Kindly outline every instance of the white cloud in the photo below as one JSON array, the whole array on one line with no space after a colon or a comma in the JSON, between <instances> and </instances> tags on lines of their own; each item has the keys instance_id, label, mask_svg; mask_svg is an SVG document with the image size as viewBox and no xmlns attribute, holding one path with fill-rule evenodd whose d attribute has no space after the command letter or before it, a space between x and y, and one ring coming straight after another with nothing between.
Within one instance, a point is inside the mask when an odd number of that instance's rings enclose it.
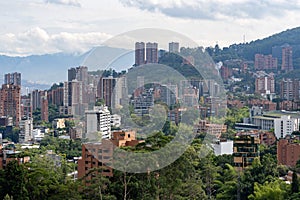
<instances>
[{"instance_id":1,"label":"white cloud","mask_svg":"<svg viewBox=\"0 0 300 200\"><path fill-rule=\"evenodd\" d=\"M81 7L81 5L78 0L45 0L46 3L58 4L65 5L80 7Z\"/></svg>"},{"instance_id":2,"label":"white cloud","mask_svg":"<svg viewBox=\"0 0 300 200\"><path fill-rule=\"evenodd\" d=\"M136 7L142 10L147 10L153 12L160 12L168 16L180 18L201 19L207 19L211 20L229 18L227 17L238 19L238 18L259 19L263 18L267 16L280 17L286 13L284 12L300 9L299 0L292 1L284 0L266 0L262 1L244 0L188 0L190 1L182 0L167 0L163 1L151 0L119 0L123 5L131 7Z\"/></svg>"},{"instance_id":3,"label":"white cloud","mask_svg":"<svg viewBox=\"0 0 300 200\"><path fill-rule=\"evenodd\" d=\"M35 53L39 54L62 51L78 51L94 44L96 39L88 38L106 38L102 32L114 35L141 28L160 28L172 30L186 35L204 46L215 45L216 41L222 47L244 40L242 35L246 35L246 41L260 39L285 30L299 26L299 4L300 0L291 1L281 0L260 0L256 1L248 0L143 0L28 0L25 5L23 0L16 0L12 1L0 1L1 24L0 35L0 53L20 55ZM33 27L44 27L41 30Z\"/></svg>"},{"instance_id":4,"label":"white cloud","mask_svg":"<svg viewBox=\"0 0 300 200\"><path fill-rule=\"evenodd\" d=\"M80 33L69 33L63 32L55 34L50 34L42 28L36 27L22 33L16 34L9 33L4 35L0 35L0 44L1 54L10 55L18 55L22 56L36 54L41 54L62 52L71 53L82 53L89 50L94 47L101 45L105 41L111 37L111 36L105 33L98 32Z\"/></svg>"}]
</instances>

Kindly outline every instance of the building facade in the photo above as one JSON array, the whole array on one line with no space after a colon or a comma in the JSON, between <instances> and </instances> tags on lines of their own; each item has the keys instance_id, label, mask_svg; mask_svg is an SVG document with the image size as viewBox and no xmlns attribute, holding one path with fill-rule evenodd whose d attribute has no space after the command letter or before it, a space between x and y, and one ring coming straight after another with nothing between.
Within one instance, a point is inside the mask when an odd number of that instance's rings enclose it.
<instances>
[{"instance_id":1,"label":"building facade","mask_svg":"<svg viewBox=\"0 0 300 200\"><path fill-rule=\"evenodd\" d=\"M21 73L15 72L16 73L11 73L5 74L4 80L4 84L13 84L11 85L21 86Z\"/></svg>"},{"instance_id":2,"label":"building facade","mask_svg":"<svg viewBox=\"0 0 300 200\"><path fill-rule=\"evenodd\" d=\"M145 43L143 42L136 42L135 45L135 65L138 66L145 64Z\"/></svg>"},{"instance_id":3,"label":"building facade","mask_svg":"<svg viewBox=\"0 0 300 200\"><path fill-rule=\"evenodd\" d=\"M251 133L240 133L242 134L237 134L235 138L234 139L233 146L234 166L239 170L241 170L252 164L255 158L259 158L259 147L260 141L259 136Z\"/></svg>"},{"instance_id":4,"label":"building facade","mask_svg":"<svg viewBox=\"0 0 300 200\"><path fill-rule=\"evenodd\" d=\"M33 140L33 119L31 118L23 118L20 122L19 128L20 126L19 141L21 143L27 143Z\"/></svg>"},{"instance_id":5,"label":"building facade","mask_svg":"<svg viewBox=\"0 0 300 200\"><path fill-rule=\"evenodd\" d=\"M292 71L294 69L293 64L293 51L291 46L286 46L282 48L282 61L281 70L288 71Z\"/></svg>"},{"instance_id":6,"label":"building facade","mask_svg":"<svg viewBox=\"0 0 300 200\"><path fill-rule=\"evenodd\" d=\"M297 163L297 162L300 158L300 145L299 143L295 143L294 144L293 139L280 139L277 144L277 158L278 164L286 165L291 167L295 167Z\"/></svg>"},{"instance_id":7,"label":"building facade","mask_svg":"<svg viewBox=\"0 0 300 200\"><path fill-rule=\"evenodd\" d=\"M61 107L61 111L68 114L83 116L85 111L88 107L88 68L85 66L81 66L74 68L70 68L68 71L68 82L64 82L64 94L63 107ZM71 111L70 113L68 112Z\"/></svg>"},{"instance_id":8,"label":"building facade","mask_svg":"<svg viewBox=\"0 0 300 200\"><path fill-rule=\"evenodd\" d=\"M111 76L107 77L101 77L98 86L97 97L104 100L106 106L107 106L110 108L112 108L113 105L116 100L113 98L115 97L114 92L116 88L117 82L117 78L114 78Z\"/></svg>"},{"instance_id":9,"label":"building facade","mask_svg":"<svg viewBox=\"0 0 300 200\"><path fill-rule=\"evenodd\" d=\"M265 55L259 54L255 54L255 62L254 66L256 70L276 70L278 65L278 63L277 58L272 57L272 55Z\"/></svg>"},{"instance_id":10,"label":"building facade","mask_svg":"<svg viewBox=\"0 0 300 200\"><path fill-rule=\"evenodd\" d=\"M31 119L32 115L32 109L30 96L21 96L21 117L30 117Z\"/></svg>"},{"instance_id":11,"label":"building facade","mask_svg":"<svg viewBox=\"0 0 300 200\"><path fill-rule=\"evenodd\" d=\"M215 155L219 156L220 155L232 155L233 153L233 141L227 140L218 140L212 144L212 146L214 150Z\"/></svg>"},{"instance_id":12,"label":"building facade","mask_svg":"<svg viewBox=\"0 0 300 200\"><path fill-rule=\"evenodd\" d=\"M98 141L102 139L110 139L111 137L111 116L110 111L109 111L107 106L95 106L93 110L89 110L85 112L86 120L86 138L90 139L91 140L96 140ZM102 135L97 135L100 134Z\"/></svg>"},{"instance_id":13,"label":"building facade","mask_svg":"<svg viewBox=\"0 0 300 200\"><path fill-rule=\"evenodd\" d=\"M280 83L280 95L281 99L287 100L291 100L295 101L299 100L299 90L300 88L299 79L282 79Z\"/></svg>"},{"instance_id":14,"label":"building facade","mask_svg":"<svg viewBox=\"0 0 300 200\"><path fill-rule=\"evenodd\" d=\"M275 94L275 81L273 73L268 74L264 72L261 71L256 74L257 76L255 82L255 93L263 96Z\"/></svg>"},{"instance_id":15,"label":"building facade","mask_svg":"<svg viewBox=\"0 0 300 200\"><path fill-rule=\"evenodd\" d=\"M100 173L104 176L110 177L113 176L113 171L112 167L114 163L113 156L113 152L115 148L120 147L130 146L134 146L144 141L136 140L136 135L135 131L122 130L120 131L116 131L112 133L112 139L102 139L101 142L95 143L86 143L82 145L82 157L78 161L78 177L81 178L85 177L84 180L91 180L96 174Z\"/></svg>"},{"instance_id":16,"label":"building facade","mask_svg":"<svg viewBox=\"0 0 300 200\"><path fill-rule=\"evenodd\" d=\"M205 133L215 137L216 138L220 138L221 134L226 132L227 130L227 126L223 124L215 124L208 122L210 121L204 120L200 120L199 123L194 126L194 128L195 132L200 133Z\"/></svg>"},{"instance_id":17,"label":"building facade","mask_svg":"<svg viewBox=\"0 0 300 200\"><path fill-rule=\"evenodd\" d=\"M170 43L169 44L169 52L172 53L179 53L179 43L177 42L172 42Z\"/></svg>"},{"instance_id":18,"label":"building facade","mask_svg":"<svg viewBox=\"0 0 300 200\"><path fill-rule=\"evenodd\" d=\"M46 96L43 96L41 99L41 120L45 122L49 122L49 117L48 104L48 100Z\"/></svg>"},{"instance_id":19,"label":"building facade","mask_svg":"<svg viewBox=\"0 0 300 200\"><path fill-rule=\"evenodd\" d=\"M3 84L1 89L0 92L0 115L3 116L12 117L13 119L13 123L15 126L19 126L19 123L21 119L21 89L19 85L7 84Z\"/></svg>"},{"instance_id":20,"label":"building facade","mask_svg":"<svg viewBox=\"0 0 300 200\"><path fill-rule=\"evenodd\" d=\"M278 138L283 138L287 135L291 135L293 131L299 131L300 119L298 118L291 118L291 116L287 115L285 116L281 116L280 118L274 119L274 128L275 136Z\"/></svg>"},{"instance_id":21,"label":"building facade","mask_svg":"<svg viewBox=\"0 0 300 200\"><path fill-rule=\"evenodd\" d=\"M158 63L158 44L156 43L152 43L148 42L146 45L146 63Z\"/></svg>"}]
</instances>

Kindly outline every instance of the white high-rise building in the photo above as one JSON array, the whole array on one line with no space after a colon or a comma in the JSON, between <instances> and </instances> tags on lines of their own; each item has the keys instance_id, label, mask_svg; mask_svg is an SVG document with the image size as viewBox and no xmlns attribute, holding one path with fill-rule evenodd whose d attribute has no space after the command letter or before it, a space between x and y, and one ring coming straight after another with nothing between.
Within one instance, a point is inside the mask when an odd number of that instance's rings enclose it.
<instances>
[{"instance_id":1,"label":"white high-rise building","mask_svg":"<svg viewBox=\"0 0 300 200\"><path fill-rule=\"evenodd\" d=\"M94 139L110 139L111 137L111 116L110 111L109 111L107 106L95 106L93 110L90 110L85 112L86 118L86 138L93 140ZM101 133L101 138L100 136Z\"/></svg>"},{"instance_id":2,"label":"white high-rise building","mask_svg":"<svg viewBox=\"0 0 300 200\"><path fill-rule=\"evenodd\" d=\"M279 140L279 138L283 138L287 135L289 135L293 133L291 132L298 131L299 131L300 119L298 118L292 118L288 115L284 115L286 116L281 116L281 118L275 119L274 120L274 129L275 135Z\"/></svg>"},{"instance_id":3,"label":"white high-rise building","mask_svg":"<svg viewBox=\"0 0 300 200\"><path fill-rule=\"evenodd\" d=\"M31 118L25 118L27 119L23 119L20 121L19 128L20 126L19 141L21 143L26 143L32 140L33 138L33 119Z\"/></svg>"}]
</instances>

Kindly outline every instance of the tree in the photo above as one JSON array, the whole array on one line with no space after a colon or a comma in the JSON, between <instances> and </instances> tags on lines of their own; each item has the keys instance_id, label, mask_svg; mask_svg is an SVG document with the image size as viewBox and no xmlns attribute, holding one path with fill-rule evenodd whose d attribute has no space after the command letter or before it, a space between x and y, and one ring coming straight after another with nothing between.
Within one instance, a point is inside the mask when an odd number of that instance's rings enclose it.
<instances>
[{"instance_id":1,"label":"tree","mask_svg":"<svg viewBox=\"0 0 300 200\"><path fill-rule=\"evenodd\" d=\"M200 159L199 169L201 174L203 184L204 183L206 194L208 197L208 199L213 199L211 198L215 195L216 189L215 187L216 185L214 181L216 178L218 174L219 167L216 166L214 162L214 155L211 151L206 157ZM208 150L203 150L206 151Z\"/></svg>"},{"instance_id":2,"label":"tree","mask_svg":"<svg viewBox=\"0 0 300 200\"><path fill-rule=\"evenodd\" d=\"M5 132L4 136L5 138L10 140L11 141L15 143L18 143L19 141L19 135L20 129L16 127L13 127L12 131L8 132L10 131Z\"/></svg>"},{"instance_id":3,"label":"tree","mask_svg":"<svg viewBox=\"0 0 300 200\"><path fill-rule=\"evenodd\" d=\"M104 177L101 173L102 169L93 169L88 172L88 174L83 178L86 180L79 180L84 182L85 186L83 190L81 192L83 197L84 195L86 199L99 199L101 200L110 199L112 200L117 198L109 194L109 187L111 184L110 180L106 177ZM89 181L88 179L89 175L91 177L92 177Z\"/></svg>"},{"instance_id":4,"label":"tree","mask_svg":"<svg viewBox=\"0 0 300 200\"><path fill-rule=\"evenodd\" d=\"M166 135L170 135L175 136L178 130L178 127L174 124L176 123L173 123L168 120L169 121L166 121L162 129L162 132Z\"/></svg>"},{"instance_id":5,"label":"tree","mask_svg":"<svg viewBox=\"0 0 300 200\"><path fill-rule=\"evenodd\" d=\"M298 193L299 191L299 184L298 177L296 172L293 172L292 177L291 192L294 193Z\"/></svg>"},{"instance_id":6,"label":"tree","mask_svg":"<svg viewBox=\"0 0 300 200\"><path fill-rule=\"evenodd\" d=\"M10 197L7 193L3 200L13 200L13 197Z\"/></svg>"},{"instance_id":7,"label":"tree","mask_svg":"<svg viewBox=\"0 0 300 200\"><path fill-rule=\"evenodd\" d=\"M95 106L104 106L105 104L105 100L103 99L97 99L96 103L95 101Z\"/></svg>"},{"instance_id":8,"label":"tree","mask_svg":"<svg viewBox=\"0 0 300 200\"><path fill-rule=\"evenodd\" d=\"M269 199L276 200L283 200L287 199L288 195L287 190L287 186L284 182L280 180L277 180L273 182L265 182L264 184L254 183L254 194L252 194L249 196L249 200L265 200Z\"/></svg>"},{"instance_id":9,"label":"tree","mask_svg":"<svg viewBox=\"0 0 300 200\"><path fill-rule=\"evenodd\" d=\"M28 196L28 192L25 186L26 186L26 179L27 171L24 167L24 166L19 164L18 161L14 160L8 163L4 171L5 181L6 179L6 185L4 186L4 190L6 194L7 194L15 199L25 200L29 199Z\"/></svg>"},{"instance_id":10,"label":"tree","mask_svg":"<svg viewBox=\"0 0 300 200\"><path fill-rule=\"evenodd\" d=\"M237 197L237 188L238 176L237 172L234 168L234 167L229 164L225 164L225 169L220 172L222 173L219 173L215 182L215 183L218 187L217 188L217 192L216 199L226 199L231 200L229 199L235 200Z\"/></svg>"}]
</instances>

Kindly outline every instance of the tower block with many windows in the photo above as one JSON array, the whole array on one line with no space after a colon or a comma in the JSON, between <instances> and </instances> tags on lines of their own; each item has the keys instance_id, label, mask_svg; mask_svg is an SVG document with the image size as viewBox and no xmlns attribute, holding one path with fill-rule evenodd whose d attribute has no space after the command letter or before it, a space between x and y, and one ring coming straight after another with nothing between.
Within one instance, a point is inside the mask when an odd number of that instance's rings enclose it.
<instances>
[{"instance_id":1,"label":"tower block with many windows","mask_svg":"<svg viewBox=\"0 0 300 200\"><path fill-rule=\"evenodd\" d=\"M13 121L13 125L18 126L21 119L21 74L16 72L14 73L9 73L4 75L4 83L1 88L0 91L0 114L1 116L12 117Z\"/></svg>"}]
</instances>

